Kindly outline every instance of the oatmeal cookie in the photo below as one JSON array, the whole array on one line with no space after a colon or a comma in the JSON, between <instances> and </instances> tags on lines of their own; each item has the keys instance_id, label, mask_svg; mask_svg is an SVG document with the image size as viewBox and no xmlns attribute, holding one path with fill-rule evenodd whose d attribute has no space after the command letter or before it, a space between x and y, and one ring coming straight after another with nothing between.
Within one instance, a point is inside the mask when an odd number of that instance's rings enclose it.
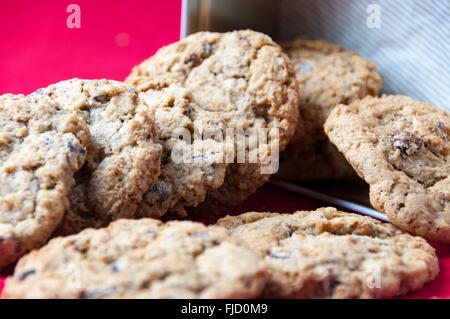
<instances>
[{"instance_id":1,"label":"oatmeal cookie","mask_svg":"<svg viewBox=\"0 0 450 319\"><path fill-rule=\"evenodd\" d=\"M151 219L129 220L124 219L111 223L106 229L88 229L76 235L53 239L48 245L25 256L17 265L14 275L6 280L3 297L10 298L205 298L246 298L257 297L264 287L266 276L262 260L247 247L240 242L229 237L227 231L220 227L207 227L199 223L183 221L175 221L164 224L159 221Z\"/></svg>"},{"instance_id":2,"label":"oatmeal cookie","mask_svg":"<svg viewBox=\"0 0 450 319\"><path fill-rule=\"evenodd\" d=\"M63 217L64 211L69 207L69 197L71 188L74 184L74 174L84 163L86 156L86 148L89 142L89 129L77 111L66 111L58 105L39 98L32 98L28 96L7 94L0 96L0 252L0 267L4 266L15 261L28 250L38 247L46 242Z\"/></svg>"},{"instance_id":3,"label":"oatmeal cookie","mask_svg":"<svg viewBox=\"0 0 450 319\"><path fill-rule=\"evenodd\" d=\"M281 155L282 159L280 163L280 177L292 180L329 179L355 178L356 174L351 167L339 153L333 150L333 146L324 142L328 141L323 129L323 124L331 111L337 104L346 104L368 95L377 96L383 86L383 78L376 72L376 64L361 57L354 52L323 40L311 40L303 38L297 38L290 42L282 43L282 47L294 63L299 87L299 110L301 118L300 124L297 128L293 141ZM318 151L315 155L307 152L314 149ZM318 173L317 177L311 173Z\"/></svg>"},{"instance_id":4,"label":"oatmeal cookie","mask_svg":"<svg viewBox=\"0 0 450 319\"><path fill-rule=\"evenodd\" d=\"M204 110L214 113L215 117L225 122L227 128L245 131L252 129L272 129L277 131L279 136L273 133L265 144L269 150L268 155L278 145L281 152L294 134L298 118L298 89L293 65L278 45L267 36L257 32L246 30L223 33L200 32L192 35L175 43L160 49L156 54L135 67L125 82L135 85L145 82L150 78L160 78L176 82L190 91L194 102ZM228 166L223 186L208 192L205 205L207 215L214 213L207 208L212 206L218 209L240 202L262 185L271 176L257 171L262 165L259 158L253 164L248 160L239 164L235 158L234 164ZM238 178L245 185L244 189L234 184ZM205 210L199 205L198 211Z\"/></svg>"},{"instance_id":5,"label":"oatmeal cookie","mask_svg":"<svg viewBox=\"0 0 450 319\"><path fill-rule=\"evenodd\" d=\"M160 172L160 161L162 148L159 143L153 115L149 108L139 97L134 88L118 81L102 80L87 80L74 79L63 81L39 90L31 95L37 98L44 98L59 105L66 110L76 110L81 112L89 127L91 138L88 148L86 163L77 178L78 184L74 190L70 208L66 213L55 235L65 235L78 232L82 229L81 225L93 227L106 226L110 221L120 218L132 218L142 198L143 193L153 186Z\"/></svg>"},{"instance_id":6,"label":"oatmeal cookie","mask_svg":"<svg viewBox=\"0 0 450 319\"><path fill-rule=\"evenodd\" d=\"M297 38L292 41L280 44L294 64L299 88L299 105L300 113L303 118L302 126L297 131L294 140L304 141L306 133L311 139L316 140L327 139L322 127L329 114L336 105L343 104L348 104L357 99L362 98L368 95L377 96L383 86L383 78L376 72L376 64L361 57L353 51L347 50L339 46L323 40L312 40L301 38Z\"/></svg>"},{"instance_id":7,"label":"oatmeal cookie","mask_svg":"<svg viewBox=\"0 0 450 319\"><path fill-rule=\"evenodd\" d=\"M347 106L342 105L335 108L325 124L326 133L358 173L370 186L370 202L377 209L385 213L395 225L405 230L429 239L450 243L450 116L446 111L434 108L429 104L416 101L408 97L399 95L385 95L380 98L366 97Z\"/></svg>"},{"instance_id":8,"label":"oatmeal cookie","mask_svg":"<svg viewBox=\"0 0 450 319\"><path fill-rule=\"evenodd\" d=\"M229 229L232 235L242 239L264 259L269 275L263 295L269 297L314 298L387 298L419 289L427 282L435 278L439 270L438 260L433 249L424 239L404 233L392 225L364 216L341 212L329 207L311 211L300 211L293 214L261 213L248 213L237 216L228 216L218 221L218 225Z\"/></svg>"}]
</instances>

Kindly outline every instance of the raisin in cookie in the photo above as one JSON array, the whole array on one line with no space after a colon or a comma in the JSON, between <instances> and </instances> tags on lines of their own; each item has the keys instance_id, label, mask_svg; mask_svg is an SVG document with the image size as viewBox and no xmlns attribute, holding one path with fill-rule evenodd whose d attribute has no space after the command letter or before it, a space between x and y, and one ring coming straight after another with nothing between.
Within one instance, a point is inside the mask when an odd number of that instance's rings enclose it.
<instances>
[{"instance_id":1,"label":"raisin in cookie","mask_svg":"<svg viewBox=\"0 0 450 319\"><path fill-rule=\"evenodd\" d=\"M48 245L24 257L17 265L14 275L6 280L3 297L12 298L244 298L258 297L264 287L266 276L262 260L247 247L240 242L229 237L227 231L220 227L207 227L199 223L176 221L164 224L159 221L151 219L115 221L106 228L96 230L90 229L69 237L52 239Z\"/></svg>"},{"instance_id":2,"label":"raisin in cookie","mask_svg":"<svg viewBox=\"0 0 450 319\"><path fill-rule=\"evenodd\" d=\"M390 297L419 289L427 282L433 279L439 271L438 260L433 249L424 239L404 233L390 224L383 223L371 218L354 214L341 212L329 207L311 211L300 211L293 214L261 213L248 213L237 216L228 216L218 221L218 225L228 228L233 235L246 241L253 250L263 257L269 274L269 278L264 291L264 297L320 298L377 298Z\"/></svg>"},{"instance_id":3,"label":"raisin in cookie","mask_svg":"<svg viewBox=\"0 0 450 319\"><path fill-rule=\"evenodd\" d=\"M137 211L138 217L160 217L167 212L175 213L184 217L186 206L195 206L204 200L207 192L222 185L225 177L226 163L224 158L226 140L221 138L225 133L225 124L223 120L217 118L213 112L204 110L194 102L190 93L187 89L169 81L160 80L141 82L137 87L140 96L154 113L160 142L163 147L163 152L161 166L161 173L155 185L145 193Z\"/></svg>"},{"instance_id":4,"label":"raisin in cookie","mask_svg":"<svg viewBox=\"0 0 450 319\"><path fill-rule=\"evenodd\" d=\"M126 82L137 85L151 78L161 78L174 81L190 91L194 102L203 109L214 113L215 117L223 120L228 128L245 131L261 129L272 129L267 142L262 142L268 149L267 154L276 153L276 145L282 151L294 134L298 118L298 89L293 65L278 45L267 36L257 32L247 30L224 33L203 32L191 35L175 43L160 49L157 53L133 69ZM262 161L258 157L253 163L248 159L241 163L234 159L228 167L223 186L208 192L205 205L207 215L214 213L209 207L220 209L224 206L238 204L270 178L270 174L261 171ZM236 180L241 182L236 186ZM200 206L199 211L205 210Z\"/></svg>"},{"instance_id":5,"label":"raisin in cookie","mask_svg":"<svg viewBox=\"0 0 450 319\"><path fill-rule=\"evenodd\" d=\"M416 101L406 96L394 95L385 95L380 98L367 97L348 106L341 105L332 112L325 125L326 131L330 139L344 155L358 173L370 186L370 201L375 208L385 213L394 224L405 230L429 239L450 243L450 143L449 139L450 129L450 117L448 113L425 103Z\"/></svg>"},{"instance_id":6,"label":"raisin in cookie","mask_svg":"<svg viewBox=\"0 0 450 319\"><path fill-rule=\"evenodd\" d=\"M14 261L27 251L38 247L46 242L63 217L64 212L69 206L69 197L71 188L74 184L73 174L84 164L86 156L86 148L89 142L89 131L87 125L76 111L66 111L58 105L50 103L44 99L20 95L7 94L0 96L0 254L0 268Z\"/></svg>"},{"instance_id":7,"label":"raisin in cookie","mask_svg":"<svg viewBox=\"0 0 450 319\"><path fill-rule=\"evenodd\" d=\"M316 161L306 158L312 156L308 152L304 153L304 149L329 149L333 146L324 146L324 141L328 141L323 129L323 124L331 111L337 104L347 104L357 99L370 95L377 96L382 87L383 79L376 71L376 64L361 57L354 52L322 40L310 40L301 37L281 45L294 63L299 87L299 109L302 120L296 131L293 141L281 155L280 172L279 176L293 180L355 178L356 174L340 153L332 151L335 156L328 156L330 152L319 152L315 154ZM310 173L316 171L321 173L316 177ZM292 169L299 166L298 170Z\"/></svg>"},{"instance_id":8,"label":"raisin in cookie","mask_svg":"<svg viewBox=\"0 0 450 319\"><path fill-rule=\"evenodd\" d=\"M86 226L97 227L104 226L112 220L120 218L132 218L144 192L154 185L160 170L161 145L159 144L153 115L149 108L139 97L134 88L117 81L101 80L87 80L74 79L63 81L40 90L32 94L38 98L44 98L57 104L67 110L79 110L88 124L91 135L86 162L82 170L77 175L77 185L73 195L71 205L55 235L65 235L78 232Z\"/></svg>"}]
</instances>

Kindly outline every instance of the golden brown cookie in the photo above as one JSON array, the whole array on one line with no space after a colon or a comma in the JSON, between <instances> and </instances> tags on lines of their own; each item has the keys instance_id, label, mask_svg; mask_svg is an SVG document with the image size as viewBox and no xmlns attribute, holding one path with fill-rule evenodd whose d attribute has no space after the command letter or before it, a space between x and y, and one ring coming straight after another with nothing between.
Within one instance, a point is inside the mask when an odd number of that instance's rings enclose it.
<instances>
[{"instance_id":1,"label":"golden brown cookie","mask_svg":"<svg viewBox=\"0 0 450 319\"><path fill-rule=\"evenodd\" d=\"M134 88L121 82L106 80L87 80L74 79L63 81L40 90L31 95L37 98L44 98L66 110L75 110L81 112L83 118L88 123L91 139L87 149L87 158L83 169L76 175L77 185L74 189L70 207L55 234L62 235L76 233L88 226L93 227L106 226L110 221L120 218L130 218L134 217L137 206L140 202L145 191L154 185L160 172L161 146L158 142L158 137L152 112L138 95Z\"/></svg>"},{"instance_id":2,"label":"golden brown cookie","mask_svg":"<svg viewBox=\"0 0 450 319\"><path fill-rule=\"evenodd\" d=\"M16 267L14 275L6 280L3 297L10 298L195 298L248 298L257 297L263 289L266 279L266 273L261 259L241 242L229 237L225 229L218 227L207 227L199 223L176 221L164 224L159 221L150 219L121 220L111 223L109 227L97 230L89 229L75 235L51 240L48 245L25 256Z\"/></svg>"},{"instance_id":3,"label":"golden brown cookie","mask_svg":"<svg viewBox=\"0 0 450 319\"><path fill-rule=\"evenodd\" d=\"M348 213L340 212L333 208L329 207L311 211L300 211L293 214L261 213L248 213L236 216L228 216L218 221L217 225L227 228L232 235L243 240L263 258L269 275L263 294L266 297L319 298L387 298L419 289L426 283L435 278L439 270L438 260L433 249L424 239L404 233L392 225L383 223L369 217Z\"/></svg>"},{"instance_id":4,"label":"golden brown cookie","mask_svg":"<svg viewBox=\"0 0 450 319\"><path fill-rule=\"evenodd\" d=\"M0 96L0 256L0 267L4 266L15 261L24 253L45 243L60 221L69 205L69 197L71 188L74 184L74 174L84 163L86 156L86 148L89 142L89 129L77 111L66 111L59 104L50 103L42 98L32 98L28 96L7 94Z\"/></svg>"},{"instance_id":5,"label":"golden brown cookie","mask_svg":"<svg viewBox=\"0 0 450 319\"><path fill-rule=\"evenodd\" d=\"M450 116L443 110L434 108L429 104L416 101L408 97L399 95L385 95L380 98L367 97L361 100L357 100L348 106L340 105L332 112L325 125L326 132L331 140L344 155L357 172L370 186L370 201L375 208L385 213L394 224L405 230L429 239L450 243Z\"/></svg>"},{"instance_id":6,"label":"golden brown cookie","mask_svg":"<svg viewBox=\"0 0 450 319\"><path fill-rule=\"evenodd\" d=\"M311 40L303 38L297 38L292 41L282 43L282 47L294 63L299 87L299 104L300 118L295 137L281 157L279 177L292 180L331 179L354 179L356 175L343 156L330 145L326 145L328 141L323 129L323 124L331 111L337 104L346 104L368 95L377 96L382 87L383 80L376 70L376 64L361 57L354 52L323 40ZM311 154L314 150L318 151Z\"/></svg>"},{"instance_id":7,"label":"golden brown cookie","mask_svg":"<svg viewBox=\"0 0 450 319\"><path fill-rule=\"evenodd\" d=\"M194 103L204 110L214 113L216 118L224 121L227 128L245 131L252 129L273 129L278 133L278 137L271 132L267 143L262 143L275 152L275 144L279 146L279 150L283 150L293 135L298 119L298 92L293 65L278 45L267 36L257 32L247 30L222 33L201 32L192 35L175 43L160 49L156 54L135 67L125 82L137 86L150 79L163 79L167 81L174 81L191 92ZM197 210L209 215L227 206L239 203L271 177L269 173L261 173L261 161L259 157L253 164L248 159L243 163L237 163L236 157L228 167L223 186L208 192L205 207L199 206ZM235 180L240 180L242 185L236 185Z\"/></svg>"}]
</instances>

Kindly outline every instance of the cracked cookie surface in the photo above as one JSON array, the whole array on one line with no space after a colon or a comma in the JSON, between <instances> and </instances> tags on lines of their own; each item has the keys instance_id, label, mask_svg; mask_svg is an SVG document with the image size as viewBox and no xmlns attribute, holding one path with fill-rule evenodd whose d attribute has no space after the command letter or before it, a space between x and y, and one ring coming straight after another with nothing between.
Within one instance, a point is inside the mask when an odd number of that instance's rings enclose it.
<instances>
[{"instance_id":1,"label":"cracked cookie surface","mask_svg":"<svg viewBox=\"0 0 450 319\"><path fill-rule=\"evenodd\" d=\"M450 243L450 115L443 110L435 108L426 103L416 101L408 97L399 95L385 95L380 98L367 97L348 106L339 106L332 113L326 123L325 128L330 139L339 149L358 173L370 186L370 201L375 208L385 213L394 224L403 229L426 238Z\"/></svg>"},{"instance_id":2,"label":"cracked cookie surface","mask_svg":"<svg viewBox=\"0 0 450 319\"><path fill-rule=\"evenodd\" d=\"M58 104L50 103L44 99L27 96L7 94L0 96L0 260L0 268L14 261L29 250L38 247L46 242L63 217L64 211L69 207L69 197L71 188L74 184L74 174L84 163L86 156L86 148L89 142L89 129L77 111L65 111Z\"/></svg>"},{"instance_id":3,"label":"cracked cookie surface","mask_svg":"<svg viewBox=\"0 0 450 319\"><path fill-rule=\"evenodd\" d=\"M224 121L227 128L245 131L249 129L275 129L279 134L278 138L273 134L268 143L269 149L275 149L273 144L279 144L279 150L283 149L294 134L298 116L298 93L293 65L277 44L261 33L247 30L224 33L203 32L191 35L180 41L160 49L156 54L133 69L126 82L130 84L137 85L150 79L161 78L174 81L190 91L194 102L203 109L214 113L216 117ZM223 186L209 192L202 210L202 204L195 210L202 211L209 215L226 206L238 204L266 181L271 175L258 172L262 162L237 164L235 159L234 164L228 166ZM240 185L235 184L235 180L240 180Z\"/></svg>"},{"instance_id":4,"label":"cracked cookie surface","mask_svg":"<svg viewBox=\"0 0 450 319\"><path fill-rule=\"evenodd\" d=\"M247 213L237 216L228 216L219 220L217 225L227 228L232 235L243 240L263 258L268 272L268 281L262 294L266 297L319 298L387 298L419 289L427 282L435 278L439 271L438 260L433 249L424 239L406 234L390 224L384 223L368 217L355 214L341 212L329 207L311 211L300 211L293 214L261 213Z\"/></svg>"},{"instance_id":5,"label":"cracked cookie surface","mask_svg":"<svg viewBox=\"0 0 450 319\"><path fill-rule=\"evenodd\" d=\"M91 136L85 165L76 176L77 184L72 193L71 205L54 235L66 235L78 232L87 227L99 227L107 225L110 221L120 218L132 218L144 192L154 185L160 170L161 145L159 144L153 115L146 104L140 99L134 88L121 82L106 80L86 80L74 79L63 81L39 90L31 95L40 98L44 98L57 104L67 110L78 110L88 124Z\"/></svg>"},{"instance_id":6,"label":"cracked cookie surface","mask_svg":"<svg viewBox=\"0 0 450 319\"><path fill-rule=\"evenodd\" d=\"M354 52L323 40L313 40L302 38L297 38L292 41L280 44L294 63L299 89L299 105L300 119L295 136L284 154L281 154L283 161L280 165L280 177L287 177L292 180L355 178L355 174L352 168L338 152L331 151L334 156L328 156L333 146L324 146L324 141L328 141L323 129L323 125L332 109L339 104L348 104L357 99L362 98L368 95L377 96L383 86L383 80L376 70L376 64L359 56ZM300 152L309 149L317 149L316 162L304 159L310 154ZM319 172L318 178L310 175L312 171ZM297 170L291 169L297 166L303 166Z\"/></svg>"},{"instance_id":7,"label":"cracked cookie surface","mask_svg":"<svg viewBox=\"0 0 450 319\"><path fill-rule=\"evenodd\" d=\"M151 219L115 221L106 228L96 230L90 229L69 237L52 239L47 246L24 257L17 266L14 275L6 280L3 297L12 298L246 298L257 297L263 288L266 276L262 261L257 255L239 241L230 238L226 230L219 227L207 227L199 223L180 221L165 223Z\"/></svg>"}]
</instances>

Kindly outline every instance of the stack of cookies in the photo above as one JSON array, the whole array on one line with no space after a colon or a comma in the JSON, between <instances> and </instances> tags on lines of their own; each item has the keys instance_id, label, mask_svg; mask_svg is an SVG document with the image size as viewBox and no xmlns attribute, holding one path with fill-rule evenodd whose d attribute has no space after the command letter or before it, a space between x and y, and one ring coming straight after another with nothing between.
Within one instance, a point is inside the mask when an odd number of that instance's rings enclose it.
<instances>
[{"instance_id":1,"label":"stack of cookies","mask_svg":"<svg viewBox=\"0 0 450 319\"><path fill-rule=\"evenodd\" d=\"M372 298L389 297L419 289L438 274L439 268L434 249L421 237L450 243L450 141L450 117L448 113L404 96L378 96L383 80L375 69L375 64L337 46L323 41L298 39L280 46L261 33L246 30L223 33L198 33L165 47L133 69L125 83L107 80L68 80L41 89L27 96L6 94L0 97L0 267L11 264L33 249L18 262L13 275L8 279L2 296L12 298L228 298L291 297ZM265 183L278 169L278 151L281 159L279 176L293 180L364 178L369 185L372 205L387 215L397 227L369 218L328 208L283 215L275 213L250 213L221 219L213 226L187 221L162 222L158 219L165 215L175 219L189 215L212 217L243 201Z\"/></svg>"}]
</instances>

